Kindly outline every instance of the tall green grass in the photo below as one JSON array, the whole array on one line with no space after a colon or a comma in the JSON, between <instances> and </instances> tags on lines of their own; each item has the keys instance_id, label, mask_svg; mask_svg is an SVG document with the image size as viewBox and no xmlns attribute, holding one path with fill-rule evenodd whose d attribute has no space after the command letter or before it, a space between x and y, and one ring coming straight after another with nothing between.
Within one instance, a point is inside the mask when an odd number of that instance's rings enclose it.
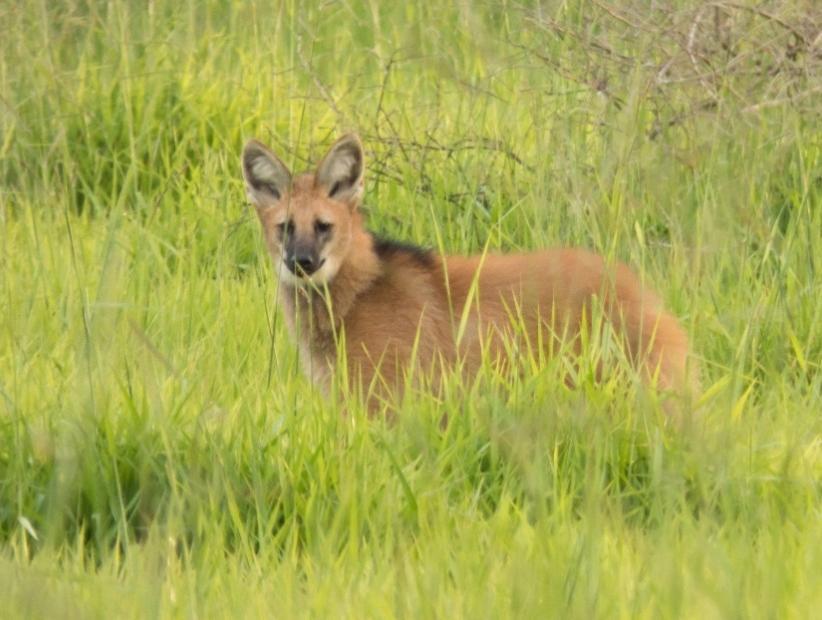
<instances>
[{"instance_id":1,"label":"tall green grass","mask_svg":"<svg viewBox=\"0 0 822 620\"><path fill-rule=\"evenodd\" d=\"M822 175L818 45L810 46L820 15L799 0L702 15L693 4L673 2L642 13L602 3L367 2L329 3L120 2L0 3L0 601L6 615L30 617L111 616L572 617L811 617L822 605L822 442L822 264ZM449 376L441 400L422 390L406 398L396 425L373 421L317 394L300 374L297 355L277 315L274 281L241 182L238 154L246 137L268 141L294 169L307 168L344 129L360 131L369 154L366 208L373 228L454 253L580 244L633 265L687 326L703 368L702 417L681 429L670 428L655 397L622 382L596 383L583 373L577 390L566 389L556 360L502 378L488 368L471 384ZM707 24L731 28L734 62L724 75Z\"/></svg>"}]
</instances>

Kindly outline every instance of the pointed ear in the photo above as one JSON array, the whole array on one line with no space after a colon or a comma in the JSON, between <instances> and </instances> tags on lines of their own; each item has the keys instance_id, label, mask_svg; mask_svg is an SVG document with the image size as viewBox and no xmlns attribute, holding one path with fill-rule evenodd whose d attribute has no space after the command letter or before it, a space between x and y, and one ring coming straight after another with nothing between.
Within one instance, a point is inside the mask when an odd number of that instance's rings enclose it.
<instances>
[{"instance_id":1,"label":"pointed ear","mask_svg":"<svg viewBox=\"0 0 822 620\"><path fill-rule=\"evenodd\" d=\"M250 140L245 145L242 156L242 166L248 197L255 206L260 207L280 199L283 194L288 190L291 184L291 174L286 166L265 145L255 140Z\"/></svg>"},{"instance_id":2,"label":"pointed ear","mask_svg":"<svg viewBox=\"0 0 822 620\"><path fill-rule=\"evenodd\" d=\"M331 198L347 203L353 207L358 205L362 197L363 191L364 157L362 145L357 135L353 134L347 134L341 138L334 144L318 166L316 174L316 184L325 188Z\"/></svg>"}]
</instances>

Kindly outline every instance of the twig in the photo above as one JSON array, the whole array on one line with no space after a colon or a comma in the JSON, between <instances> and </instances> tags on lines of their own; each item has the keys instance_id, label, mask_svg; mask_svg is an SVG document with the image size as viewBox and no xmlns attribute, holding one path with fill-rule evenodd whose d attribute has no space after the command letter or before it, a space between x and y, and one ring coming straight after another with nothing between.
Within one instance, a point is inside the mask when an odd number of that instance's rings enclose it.
<instances>
[{"instance_id":1,"label":"twig","mask_svg":"<svg viewBox=\"0 0 822 620\"><path fill-rule=\"evenodd\" d=\"M748 6L731 2L716 2L712 5L724 8L731 8L746 11L752 13L769 20L779 25L783 28L789 31L807 47L809 43L805 36L795 27L776 16L763 10L753 6Z\"/></svg>"},{"instance_id":2,"label":"twig","mask_svg":"<svg viewBox=\"0 0 822 620\"><path fill-rule=\"evenodd\" d=\"M310 77L319 91L322 97L335 112L340 120L344 120L346 118L344 114L337 105L335 100L326 86L320 79L310 62L303 54L302 41L302 35L298 34L296 38L296 51L301 64L303 68Z\"/></svg>"},{"instance_id":3,"label":"twig","mask_svg":"<svg viewBox=\"0 0 822 620\"><path fill-rule=\"evenodd\" d=\"M816 86L791 97L787 97L763 101L746 107L742 109L742 113L749 113L758 111L762 109L776 107L786 104L795 103L800 100L808 97L817 93L822 93L822 86Z\"/></svg>"},{"instance_id":4,"label":"twig","mask_svg":"<svg viewBox=\"0 0 822 620\"><path fill-rule=\"evenodd\" d=\"M687 53L695 72L699 75L701 72L693 50L695 38L706 7L702 7L695 14L688 36L686 48ZM705 80L700 77L699 81L705 90L709 92L714 99L718 99L718 94L714 85Z\"/></svg>"}]
</instances>

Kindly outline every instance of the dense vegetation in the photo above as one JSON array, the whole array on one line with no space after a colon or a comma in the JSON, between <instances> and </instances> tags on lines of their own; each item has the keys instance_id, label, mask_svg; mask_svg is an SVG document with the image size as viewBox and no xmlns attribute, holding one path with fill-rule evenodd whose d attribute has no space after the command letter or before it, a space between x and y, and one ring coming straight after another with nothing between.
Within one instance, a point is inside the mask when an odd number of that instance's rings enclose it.
<instances>
[{"instance_id":1,"label":"dense vegetation","mask_svg":"<svg viewBox=\"0 0 822 620\"><path fill-rule=\"evenodd\" d=\"M820 9L803 0L722 2L351 2L25 1L0 3L0 609L17 616L142 616L545 617L809 617L822 606L822 422L822 45ZM344 130L358 130L369 152L366 208L374 229L454 253L580 244L635 266L689 329L704 372L700 417L678 429L667 424L657 398L623 375L596 384L590 371L608 343L590 343L572 391L559 379L569 360L525 361L513 377L486 372L469 384L450 376L442 400L422 391L408 396L396 425L373 421L317 394L300 374L297 354L276 313L273 279L253 213L245 201L239 166L240 145L251 135L270 143L295 169L306 167ZM445 411L456 413L443 431L438 422Z\"/></svg>"}]
</instances>

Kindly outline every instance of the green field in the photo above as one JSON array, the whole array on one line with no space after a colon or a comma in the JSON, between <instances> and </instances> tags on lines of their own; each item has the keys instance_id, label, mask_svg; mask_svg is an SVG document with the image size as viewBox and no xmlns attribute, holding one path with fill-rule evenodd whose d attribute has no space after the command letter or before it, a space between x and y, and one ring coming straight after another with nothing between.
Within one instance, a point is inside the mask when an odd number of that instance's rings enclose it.
<instances>
[{"instance_id":1,"label":"green field","mask_svg":"<svg viewBox=\"0 0 822 620\"><path fill-rule=\"evenodd\" d=\"M4 617L69 617L812 618L822 607L822 20L815 2L553 1L263 2L0 0L0 608ZM516 376L499 376L489 367L471 382L450 375L440 398L421 390L407 396L395 425L373 420L317 393L300 372L297 354L276 308L276 286L253 211L246 202L238 160L243 142L252 135L271 145L294 170L309 167L341 132L359 131L368 153L366 208L373 229L456 254L579 244L633 265L687 327L702 367L701 414L679 428L667 424L658 398L623 374L599 384L591 379L604 343L587 347L573 391L561 380L565 359L522 364Z\"/></svg>"}]
</instances>

